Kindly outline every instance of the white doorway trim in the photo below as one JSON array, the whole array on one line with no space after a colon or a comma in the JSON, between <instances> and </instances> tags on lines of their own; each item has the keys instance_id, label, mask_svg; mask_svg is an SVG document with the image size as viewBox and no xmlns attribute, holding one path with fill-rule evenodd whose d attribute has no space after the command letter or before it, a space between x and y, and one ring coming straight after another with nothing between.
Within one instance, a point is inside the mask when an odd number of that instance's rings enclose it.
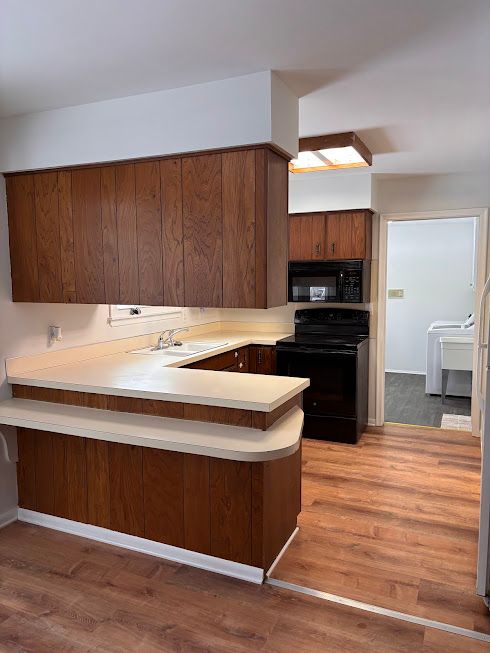
<instances>
[{"instance_id":1,"label":"white doorway trim","mask_svg":"<svg viewBox=\"0 0 490 653\"><path fill-rule=\"evenodd\" d=\"M473 359L473 377L471 406L473 435L478 435L480 431L480 421L478 401L477 375L479 330L479 313L480 299L487 275L488 225L488 208L472 208L453 210L401 213L389 213L380 215L379 228L379 263L378 286L378 308L376 358L376 407L375 414L376 426L382 426L384 422L385 382L385 350L386 328L387 240L388 223L394 221L404 221L478 217L478 229L476 273L475 286L475 325Z\"/></svg>"}]
</instances>

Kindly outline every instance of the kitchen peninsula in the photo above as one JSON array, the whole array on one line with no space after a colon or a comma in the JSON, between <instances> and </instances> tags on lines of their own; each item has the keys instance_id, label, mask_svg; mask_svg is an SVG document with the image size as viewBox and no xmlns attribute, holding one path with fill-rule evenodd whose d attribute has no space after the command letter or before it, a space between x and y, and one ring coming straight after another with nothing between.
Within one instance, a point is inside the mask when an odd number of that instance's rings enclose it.
<instances>
[{"instance_id":1,"label":"kitchen peninsula","mask_svg":"<svg viewBox=\"0 0 490 653\"><path fill-rule=\"evenodd\" d=\"M302 423L301 394L310 382L306 379L199 369L214 360L247 360L250 347L272 347L284 334L217 331L188 338L210 348L195 354L172 357L164 352L143 353L155 339L148 336L7 361L8 382L13 385L13 398L0 404L0 423L18 427L18 452L19 519L132 548L182 562L259 582L295 531L300 508L301 438Z\"/></svg>"}]
</instances>

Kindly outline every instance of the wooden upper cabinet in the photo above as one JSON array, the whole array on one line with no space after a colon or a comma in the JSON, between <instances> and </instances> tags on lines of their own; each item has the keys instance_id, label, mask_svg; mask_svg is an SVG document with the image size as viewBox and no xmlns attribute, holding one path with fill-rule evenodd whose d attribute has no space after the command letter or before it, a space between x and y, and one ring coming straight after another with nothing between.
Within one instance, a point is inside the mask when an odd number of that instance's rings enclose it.
<instances>
[{"instance_id":1,"label":"wooden upper cabinet","mask_svg":"<svg viewBox=\"0 0 490 653\"><path fill-rule=\"evenodd\" d=\"M223 287L222 277L223 273L222 193L221 154L210 154L184 158L182 162L184 254L185 284L185 306L222 307Z\"/></svg>"},{"instance_id":2,"label":"wooden upper cabinet","mask_svg":"<svg viewBox=\"0 0 490 653\"><path fill-rule=\"evenodd\" d=\"M34 187L34 175L27 174L8 177L6 182L10 249L11 259L12 293L14 301L29 302L39 302L39 284L36 229Z\"/></svg>"},{"instance_id":3,"label":"wooden upper cabinet","mask_svg":"<svg viewBox=\"0 0 490 653\"><path fill-rule=\"evenodd\" d=\"M325 258L325 216L321 213L296 216L292 216L289 221L289 260L320 260Z\"/></svg>"},{"instance_id":4,"label":"wooden upper cabinet","mask_svg":"<svg viewBox=\"0 0 490 653\"><path fill-rule=\"evenodd\" d=\"M334 260L371 259L371 251L372 211L367 210L333 212L291 215L289 219L289 260Z\"/></svg>"},{"instance_id":5,"label":"wooden upper cabinet","mask_svg":"<svg viewBox=\"0 0 490 653\"><path fill-rule=\"evenodd\" d=\"M288 183L287 160L267 146L253 147L151 160L89 166L28 174L7 175L7 191L13 295L14 301L92 303L249 308L266 308L285 304L287 300L287 213ZM313 216L315 238L324 228L324 222Z\"/></svg>"},{"instance_id":6,"label":"wooden upper cabinet","mask_svg":"<svg viewBox=\"0 0 490 653\"><path fill-rule=\"evenodd\" d=\"M72 202L75 270L76 298L78 303L105 303L104 266L103 255L102 217L101 206L101 168L94 167L92 168L81 168L72 170Z\"/></svg>"},{"instance_id":7,"label":"wooden upper cabinet","mask_svg":"<svg viewBox=\"0 0 490 653\"><path fill-rule=\"evenodd\" d=\"M372 213L368 210L362 210L360 211L354 211L334 213L327 213L326 218L326 259L371 259L372 254L371 250Z\"/></svg>"}]
</instances>

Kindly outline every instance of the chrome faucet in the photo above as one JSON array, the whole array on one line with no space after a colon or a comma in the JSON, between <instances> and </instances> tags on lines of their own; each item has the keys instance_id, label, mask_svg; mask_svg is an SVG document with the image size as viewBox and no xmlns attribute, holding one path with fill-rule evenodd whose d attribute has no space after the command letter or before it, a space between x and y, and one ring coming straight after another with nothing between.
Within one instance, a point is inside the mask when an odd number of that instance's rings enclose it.
<instances>
[{"instance_id":1,"label":"chrome faucet","mask_svg":"<svg viewBox=\"0 0 490 653\"><path fill-rule=\"evenodd\" d=\"M152 351L157 351L162 350L168 348L172 346L181 346L183 342L174 340L174 336L176 333L189 331L189 328L185 327L180 328L172 329L168 329L161 332L158 338L156 346L152 348ZM164 337L164 334L168 334L168 335Z\"/></svg>"}]
</instances>

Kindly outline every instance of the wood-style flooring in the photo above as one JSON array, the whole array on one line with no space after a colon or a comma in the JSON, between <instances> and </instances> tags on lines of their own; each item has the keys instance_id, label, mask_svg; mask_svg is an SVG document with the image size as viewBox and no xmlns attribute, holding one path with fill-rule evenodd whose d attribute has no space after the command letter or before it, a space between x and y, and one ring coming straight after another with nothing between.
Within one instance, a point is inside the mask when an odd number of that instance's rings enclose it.
<instances>
[{"instance_id":1,"label":"wood-style flooring","mask_svg":"<svg viewBox=\"0 0 490 653\"><path fill-rule=\"evenodd\" d=\"M488 644L421 626L364 612L268 586L258 586L42 528L14 522L0 532L0 652L62 653L103 652L118 653L189 652L230 653L246 651L328 653L479 653L488 650Z\"/></svg>"},{"instance_id":2,"label":"wood-style flooring","mask_svg":"<svg viewBox=\"0 0 490 653\"><path fill-rule=\"evenodd\" d=\"M424 375L397 373L385 373L385 421L413 425L440 427L443 414L471 415L471 398L464 397L447 396L444 404L441 403L441 397L434 395L426 395L425 390L426 379Z\"/></svg>"},{"instance_id":3,"label":"wood-style flooring","mask_svg":"<svg viewBox=\"0 0 490 653\"><path fill-rule=\"evenodd\" d=\"M475 592L479 507L480 441L467 432L389 425L364 434L357 446L303 440L303 494L299 533L274 570L273 577L297 584L407 613L490 634L490 620L488 610Z\"/></svg>"}]
</instances>

